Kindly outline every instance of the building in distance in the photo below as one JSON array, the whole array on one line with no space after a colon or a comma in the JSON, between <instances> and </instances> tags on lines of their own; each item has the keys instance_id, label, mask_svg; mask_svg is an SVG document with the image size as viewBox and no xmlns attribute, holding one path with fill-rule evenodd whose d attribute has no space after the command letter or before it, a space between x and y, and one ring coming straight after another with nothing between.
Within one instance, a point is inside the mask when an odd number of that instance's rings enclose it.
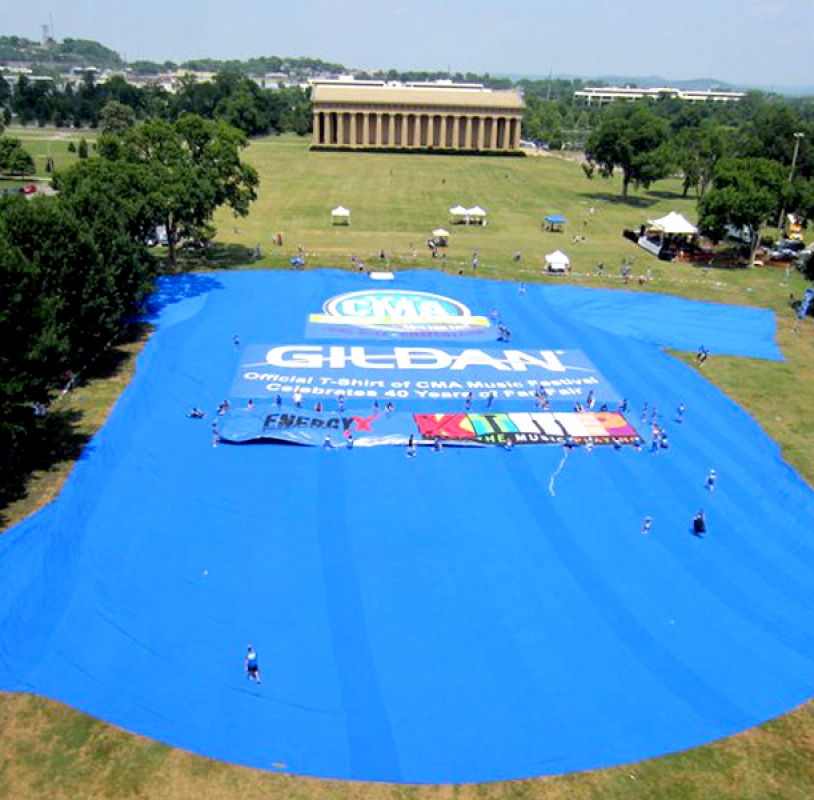
<instances>
[{"instance_id":1,"label":"building in distance","mask_svg":"<svg viewBox=\"0 0 814 800\"><path fill-rule=\"evenodd\" d=\"M514 153L520 150L520 135L524 104L522 97L517 91L493 90L478 84L456 84L448 81L395 83L373 80L314 81L312 90L313 126L312 149L370 149L500 153Z\"/></svg>"},{"instance_id":2,"label":"building in distance","mask_svg":"<svg viewBox=\"0 0 814 800\"><path fill-rule=\"evenodd\" d=\"M745 92L709 90L685 90L667 87L653 88L623 87L585 87L574 92L574 99L585 101L588 105L603 104L619 100L634 101L644 99L658 100L664 98L672 98L692 102L738 102L745 96Z\"/></svg>"}]
</instances>

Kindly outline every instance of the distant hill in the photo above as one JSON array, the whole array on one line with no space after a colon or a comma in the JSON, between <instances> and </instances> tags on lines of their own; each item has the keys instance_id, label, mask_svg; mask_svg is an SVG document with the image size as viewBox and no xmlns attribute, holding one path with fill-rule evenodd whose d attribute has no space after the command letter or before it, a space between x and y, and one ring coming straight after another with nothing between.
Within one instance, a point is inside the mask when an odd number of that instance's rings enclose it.
<instances>
[{"instance_id":1,"label":"distant hill","mask_svg":"<svg viewBox=\"0 0 814 800\"><path fill-rule=\"evenodd\" d=\"M67 38L59 42L52 40L44 43L17 36L0 36L0 67L12 63L25 63L37 71L49 74L64 72L73 67L92 67L117 70L128 66L120 54L100 43L92 40ZM713 78L701 78L676 80L655 76L606 75L588 77L570 74L543 75L499 74L459 76L463 80L478 80L497 85L501 81L540 80L555 79L609 85L635 85L643 88L672 87L688 90L743 90L754 89L795 97L814 96L814 86L799 86L735 85ZM303 77L326 72L345 73L351 71L345 66L308 57L295 58L272 56L263 56L227 61L204 58L185 61L179 66L183 69L210 71L234 70L246 73L261 73L286 71ZM176 68L176 64L168 60L160 64L147 61L135 61L130 65L148 74ZM439 77L433 73L402 73L382 70L378 73L387 77L417 80Z\"/></svg>"},{"instance_id":2,"label":"distant hill","mask_svg":"<svg viewBox=\"0 0 814 800\"><path fill-rule=\"evenodd\" d=\"M15 36L0 36L0 65L17 62L22 62L45 71L64 70L73 67L95 67L99 69L121 69L124 65L124 61L118 53L95 41L90 40L66 38L60 42L49 40L46 44Z\"/></svg>"}]
</instances>

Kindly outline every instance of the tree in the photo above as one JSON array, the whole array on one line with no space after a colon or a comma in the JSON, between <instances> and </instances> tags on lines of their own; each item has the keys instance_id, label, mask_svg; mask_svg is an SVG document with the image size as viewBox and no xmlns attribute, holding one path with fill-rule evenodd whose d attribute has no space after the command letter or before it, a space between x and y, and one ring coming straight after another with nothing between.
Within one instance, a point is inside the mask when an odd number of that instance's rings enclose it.
<instances>
[{"instance_id":1,"label":"tree","mask_svg":"<svg viewBox=\"0 0 814 800\"><path fill-rule=\"evenodd\" d=\"M559 104L555 101L544 100L536 97L527 98L523 124L523 133L526 139L545 142L553 149L560 149L563 143L563 127Z\"/></svg>"},{"instance_id":2,"label":"tree","mask_svg":"<svg viewBox=\"0 0 814 800\"><path fill-rule=\"evenodd\" d=\"M721 126L708 120L695 127L682 127L672 140L673 157L676 164L683 172L683 196L686 197L690 189L694 189L700 198L704 195L712 179L717 163L727 154L728 144L726 133Z\"/></svg>"},{"instance_id":3,"label":"tree","mask_svg":"<svg viewBox=\"0 0 814 800\"><path fill-rule=\"evenodd\" d=\"M727 225L748 228L751 233L750 264L754 264L754 255L759 245L761 229L772 219L776 217L789 192L788 182L783 165L776 161L760 158L728 158L721 161L716 168L713 178L713 186L699 202L699 226L704 234L717 241L724 237Z\"/></svg>"},{"instance_id":4,"label":"tree","mask_svg":"<svg viewBox=\"0 0 814 800\"><path fill-rule=\"evenodd\" d=\"M184 237L193 236L209 225L216 209L224 205L240 216L248 214L250 203L256 199L257 174L254 169L240 161L240 151L248 144L245 134L223 122L213 122L188 113L173 124L162 122L146 123L129 130L120 136L104 135L99 140L99 154L104 160L141 166L139 193L143 194L154 226L162 225L166 228L170 263L174 264L176 247Z\"/></svg>"},{"instance_id":5,"label":"tree","mask_svg":"<svg viewBox=\"0 0 814 800\"><path fill-rule=\"evenodd\" d=\"M31 174L35 172L35 163L32 157L23 147L20 141L16 139L5 137L0 137L0 173L19 175Z\"/></svg>"},{"instance_id":6,"label":"tree","mask_svg":"<svg viewBox=\"0 0 814 800\"><path fill-rule=\"evenodd\" d=\"M88 145L86 140L83 136L79 142L77 150L77 154L79 159L88 159Z\"/></svg>"},{"instance_id":7,"label":"tree","mask_svg":"<svg viewBox=\"0 0 814 800\"><path fill-rule=\"evenodd\" d=\"M249 135L257 135L265 133L269 130L269 115L254 95L243 87L221 100L216 107L215 116L222 119L229 124Z\"/></svg>"},{"instance_id":8,"label":"tree","mask_svg":"<svg viewBox=\"0 0 814 800\"><path fill-rule=\"evenodd\" d=\"M277 93L282 101L282 109L279 122L279 131L290 131L301 136L308 134L312 129L313 117L311 107L310 92L297 87L287 87L282 89Z\"/></svg>"},{"instance_id":9,"label":"tree","mask_svg":"<svg viewBox=\"0 0 814 800\"><path fill-rule=\"evenodd\" d=\"M0 455L7 455L25 434L33 419L29 403L44 402L55 383L55 366L63 362L66 342L59 336L54 317L53 299L41 293L36 266L12 244L0 225L0 339L4 342L0 352ZM0 216L11 202L25 203L21 198L8 198L0 201Z\"/></svg>"},{"instance_id":10,"label":"tree","mask_svg":"<svg viewBox=\"0 0 814 800\"><path fill-rule=\"evenodd\" d=\"M647 105L637 103L632 105L618 104L610 106L604 113L598 126L589 137L585 153L589 160L598 164L604 177L610 177L616 168L621 169L623 174L622 196L626 199L630 183L647 187L653 182L665 177L669 172L669 157L665 146L668 130L666 123L655 115Z\"/></svg>"},{"instance_id":11,"label":"tree","mask_svg":"<svg viewBox=\"0 0 814 800\"><path fill-rule=\"evenodd\" d=\"M131 107L116 100L109 100L102 108L100 114L100 125L102 133L110 133L117 134L122 133L135 125L135 112Z\"/></svg>"},{"instance_id":12,"label":"tree","mask_svg":"<svg viewBox=\"0 0 814 800\"><path fill-rule=\"evenodd\" d=\"M146 244L153 234L157 224L161 224L161 208L155 198L159 195L156 176L149 165L101 158L78 162L68 169L56 175L53 184L63 201L71 205L78 214L90 219L106 218L111 210L131 239L141 244Z\"/></svg>"}]
</instances>

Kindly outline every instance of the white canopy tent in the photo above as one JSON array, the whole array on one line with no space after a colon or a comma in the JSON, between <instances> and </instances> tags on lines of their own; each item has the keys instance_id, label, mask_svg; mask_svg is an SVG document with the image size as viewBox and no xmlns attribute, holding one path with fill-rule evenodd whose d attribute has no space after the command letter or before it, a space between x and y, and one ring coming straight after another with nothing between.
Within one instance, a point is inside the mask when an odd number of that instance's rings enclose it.
<instances>
[{"instance_id":1,"label":"white canopy tent","mask_svg":"<svg viewBox=\"0 0 814 800\"><path fill-rule=\"evenodd\" d=\"M332 223L335 225L339 224L350 225L350 210L340 205L333 209L331 213L332 219Z\"/></svg>"},{"instance_id":2,"label":"white canopy tent","mask_svg":"<svg viewBox=\"0 0 814 800\"><path fill-rule=\"evenodd\" d=\"M439 227L432 231L432 237L431 241L433 246L445 248L449 243L449 231Z\"/></svg>"},{"instance_id":3,"label":"white canopy tent","mask_svg":"<svg viewBox=\"0 0 814 800\"><path fill-rule=\"evenodd\" d=\"M546 271L554 273L566 273L570 264L570 260L568 256L561 251L557 250L545 256Z\"/></svg>"},{"instance_id":4,"label":"white canopy tent","mask_svg":"<svg viewBox=\"0 0 814 800\"><path fill-rule=\"evenodd\" d=\"M648 220L648 226L665 234L672 235L694 235L698 233L698 229L679 213L673 211L664 217L653 220Z\"/></svg>"},{"instance_id":5,"label":"white canopy tent","mask_svg":"<svg viewBox=\"0 0 814 800\"><path fill-rule=\"evenodd\" d=\"M487 213L484 209L479 206L475 206L466 210L467 212L468 221L477 224L485 225Z\"/></svg>"},{"instance_id":6,"label":"white canopy tent","mask_svg":"<svg viewBox=\"0 0 814 800\"><path fill-rule=\"evenodd\" d=\"M454 223L463 223L467 221L466 219L468 210L461 205L457 205L449 209L450 220Z\"/></svg>"}]
</instances>

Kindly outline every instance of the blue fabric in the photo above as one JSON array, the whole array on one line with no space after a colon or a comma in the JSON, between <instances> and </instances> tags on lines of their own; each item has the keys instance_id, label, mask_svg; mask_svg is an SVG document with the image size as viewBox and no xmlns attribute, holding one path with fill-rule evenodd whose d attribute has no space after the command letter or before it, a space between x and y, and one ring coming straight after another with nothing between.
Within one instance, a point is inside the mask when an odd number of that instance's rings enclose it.
<instances>
[{"instance_id":1,"label":"blue fabric","mask_svg":"<svg viewBox=\"0 0 814 800\"><path fill-rule=\"evenodd\" d=\"M54 697L101 718L184 749L236 763L315 776L398 782L474 782L584 770L657 756L736 733L808 700L814 672L814 549L809 538L814 496L753 420L698 373L663 352L664 345L778 359L770 313L632 294L487 282L420 272L397 274L394 286L449 295L482 316L497 306L518 349L579 350L631 406L628 416L641 425L642 406L655 407L671 442L668 450L542 447L421 449L412 459L399 447L332 449L257 444L213 446L210 428L216 406L227 397L243 352L254 343L303 344L309 315L320 310L327 298L373 284L363 274L319 272L185 275L164 281L151 306L157 329L140 358L136 375L55 502L0 538L0 687ZM251 643L262 665L263 684L248 681L243 660ZM530 399L504 397L500 411L531 411ZM705 508L707 537L691 535L692 517ZM460 397L434 400L440 412L462 411ZM208 411L204 421L185 418L193 404ZM704 487L711 466L719 476L713 494ZM649 535L639 532L647 515L654 519ZM679 402L687 406L682 423L674 421Z\"/></svg>"}]
</instances>

